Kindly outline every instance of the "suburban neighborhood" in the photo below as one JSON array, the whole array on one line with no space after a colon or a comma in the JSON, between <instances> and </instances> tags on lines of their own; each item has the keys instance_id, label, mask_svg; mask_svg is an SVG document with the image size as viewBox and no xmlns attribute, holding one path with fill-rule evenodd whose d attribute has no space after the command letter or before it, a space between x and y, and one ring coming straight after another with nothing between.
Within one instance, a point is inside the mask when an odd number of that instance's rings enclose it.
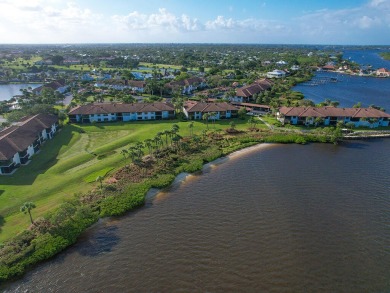
<instances>
[{"instance_id":1,"label":"suburban neighborhood","mask_svg":"<svg viewBox=\"0 0 390 293\"><path fill-rule=\"evenodd\" d=\"M384 67L362 66L342 56L340 47L316 46L278 46L194 44L161 44L155 45L117 44L109 45L97 45L0 46L0 282L19 276L33 265L54 255L77 241L82 232L102 218L120 216L145 204L148 191L169 187L180 175L202 172L204 165L246 148L267 148L276 144L323 144L346 145L349 140L357 140L390 137L390 115L376 97L350 102L348 93L353 81L360 85L371 82L377 90L380 83L388 80L389 70ZM332 88L343 87L342 95L335 97L328 95Z\"/></svg>"}]
</instances>

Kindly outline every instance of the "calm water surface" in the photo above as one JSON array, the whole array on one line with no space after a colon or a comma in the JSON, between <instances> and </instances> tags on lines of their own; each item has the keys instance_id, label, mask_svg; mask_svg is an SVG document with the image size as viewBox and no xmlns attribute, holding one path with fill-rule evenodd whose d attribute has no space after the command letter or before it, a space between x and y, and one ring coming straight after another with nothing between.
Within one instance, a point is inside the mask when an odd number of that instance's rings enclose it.
<instances>
[{"instance_id":1,"label":"calm water surface","mask_svg":"<svg viewBox=\"0 0 390 293\"><path fill-rule=\"evenodd\" d=\"M365 66L369 65L376 69L383 67L390 69L390 60L386 60L382 58L379 54L382 52L389 52L389 50L346 50L343 54L343 59L348 59L355 62L361 64L359 65Z\"/></svg>"},{"instance_id":2,"label":"calm water surface","mask_svg":"<svg viewBox=\"0 0 390 293\"><path fill-rule=\"evenodd\" d=\"M183 182L166 191L149 198L146 206L123 217L101 221L86 232L77 244L29 273L21 280L9 285L6 292L390 292L390 183L389 163L390 140L373 140L345 144L339 146L320 144L306 145L265 145L233 155L206 168L202 175L190 176Z\"/></svg>"},{"instance_id":3,"label":"calm water surface","mask_svg":"<svg viewBox=\"0 0 390 293\"><path fill-rule=\"evenodd\" d=\"M26 89L29 87L31 87L33 89L42 85L43 84L39 84L33 83L35 84L0 84L0 101L8 100L12 98L12 97L16 95L20 95L21 93L20 89Z\"/></svg>"},{"instance_id":4,"label":"calm water surface","mask_svg":"<svg viewBox=\"0 0 390 293\"><path fill-rule=\"evenodd\" d=\"M340 81L335 83L332 82L316 86L309 86L301 84L294 87L293 90L302 92L306 99L310 99L315 103L319 103L328 98L332 100L339 101L339 107L351 107L360 101L363 107L367 107L372 104L382 107L389 111L390 111L390 78L385 78L365 77L325 72L317 72L316 76L320 77L324 76L331 77L335 77Z\"/></svg>"},{"instance_id":5,"label":"calm water surface","mask_svg":"<svg viewBox=\"0 0 390 293\"><path fill-rule=\"evenodd\" d=\"M322 77L336 77L340 82L323 84L318 86L309 86L301 84L294 87L293 90L302 92L306 99L310 99L315 103L319 103L327 99L335 100L340 102L340 107L351 107L361 101L363 108L373 104L384 108L390 112L390 78L383 78L365 77L353 76L342 74L323 72L317 72L315 76ZM370 65L374 68L386 67L390 70L390 61L382 59L379 54L380 50L345 50L343 56L344 59L349 59L361 65Z\"/></svg>"}]
</instances>

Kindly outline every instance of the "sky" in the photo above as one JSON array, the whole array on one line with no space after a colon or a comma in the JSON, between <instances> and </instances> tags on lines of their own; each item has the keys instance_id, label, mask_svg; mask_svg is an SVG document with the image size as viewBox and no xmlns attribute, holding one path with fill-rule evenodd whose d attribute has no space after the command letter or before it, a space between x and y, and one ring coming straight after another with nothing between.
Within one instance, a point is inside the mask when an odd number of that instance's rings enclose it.
<instances>
[{"instance_id":1,"label":"sky","mask_svg":"<svg viewBox=\"0 0 390 293\"><path fill-rule=\"evenodd\" d=\"M72 1L62 0L0 0L0 44L77 43L244 43L267 44L313 44L390 45L390 0L216 0L76 0Z\"/></svg>"}]
</instances>

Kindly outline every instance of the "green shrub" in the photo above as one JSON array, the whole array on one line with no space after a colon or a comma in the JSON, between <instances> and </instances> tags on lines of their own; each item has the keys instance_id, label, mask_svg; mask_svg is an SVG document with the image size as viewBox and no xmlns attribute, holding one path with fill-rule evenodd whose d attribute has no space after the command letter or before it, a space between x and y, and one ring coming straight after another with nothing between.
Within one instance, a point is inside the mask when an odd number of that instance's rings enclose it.
<instances>
[{"instance_id":1,"label":"green shrub","mask_svg":"<svg viewBox=\"0 0 390 293\"><path fill-rule=\"evenodd\" d=\"M301 137L297 137L295 140L295 143L298 144L306 144L307 142L304 137L300 136Z\"/></svg>"},{"instance_id":2,"label":"green shrub","mask_svg":"<svg viewBox=\"0 0 390 293\"><path fill-rule=\"evenodd\" d=\"M130 210L144 205L145 197L146 193L151 187L149 183L144 182L137 184L133 184L127 187L127 189L122 193L118 195L105 198L100 204L100 214L102 217L109 216L116 216L121 215Z\"/></svg>"},{"instance_id":3,"label":"green shrub","mask_svg":"<svg viewBox=\"0 0 390 293\"><path fill-rule=\"evenodd\" d=\"M33 264L38 262L49 258L53 256L62 250L69 245L69 242L61 236L54 236L48 233L41 235L35 239L34 239L32 244L35 246L35 250L27 260L28 264Z\"/></svg>"},{"instance_id":4,"label":"green shrub","mask_svg":"<svg viewBox=\"0 0 390 293\"><path fill-rule=\"evenodd\" d=\"M162 175L158 175L157 178L151 179L150 181L151 187L156 188L162 188L167 187L172 184L172 183L175 179L175 176L172 174L160 174Z\"/></svg>"},{"instance_id":5,"label":"green shrub","mask_svg":"<svg viewBox=\"0 0 390 293\"><path fill-rule=\"evenodd\" d=\"M212 148L203 152L203 158L204 162L210 162L215 160L220 157L221 157L222 153L222 151L218 149L214 148Z\"/></svg>"},{"instance_id":6,"label":"green shrub","mask_svg":"<svg viewBox=\"0 0 390 293\"><path fill-rule=\"evenodd\" d=\"M184 163L176 169L176 173L178 174L184 172L189 173L193 173L202 169L203 167L203 159L199 158L194 158L191 162L187 163Z\"/></svg>"}]
</instances>

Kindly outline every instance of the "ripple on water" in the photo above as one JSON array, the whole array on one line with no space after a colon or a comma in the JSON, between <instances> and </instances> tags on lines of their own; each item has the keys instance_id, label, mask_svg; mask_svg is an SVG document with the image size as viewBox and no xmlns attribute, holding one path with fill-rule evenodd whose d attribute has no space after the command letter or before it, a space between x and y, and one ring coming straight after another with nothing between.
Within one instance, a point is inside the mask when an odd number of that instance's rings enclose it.
<instances>
[{"instance_id":1,"label":"ripple on water","mask_svg":"<svg viewBox=\"0 0 390 293\"><path fill-rule=\"evenodd\" d=\"M21 280L10 286L10 292L29 290L35 292L51 291L66 292L252 292L383 292L390 291L390 256L389 209L390 205L388 175L390 140L365 143L365 147L345 147L329 145L279 145L262 148L236 154L199 176L190 176L173 188L148 198L151 204L121 218L103 221L89 230L77 244L51 261L40 266Z\"/></svg>"}]
</instances>

